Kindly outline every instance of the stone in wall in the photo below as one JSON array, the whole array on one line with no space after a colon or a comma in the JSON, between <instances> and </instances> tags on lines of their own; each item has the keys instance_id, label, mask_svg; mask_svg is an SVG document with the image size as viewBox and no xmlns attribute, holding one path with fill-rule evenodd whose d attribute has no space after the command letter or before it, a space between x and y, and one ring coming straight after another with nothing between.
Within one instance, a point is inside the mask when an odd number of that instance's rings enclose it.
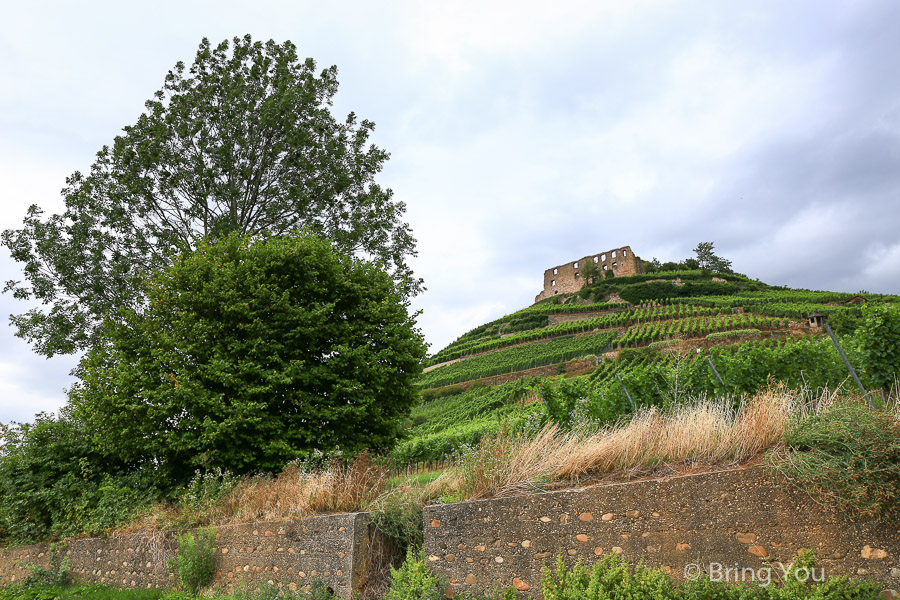
<instances>
[{"instance_id":1,"label":"stone in wall","mask_svg":"<svg viewBox=\"0 0 900 600\"><path fill-rule=\"evenodd\" d=\"M291 520L217 527L216 546L217 566L214 587L229 589L241 583L268 582L280 588L292 590L304 589L316 578L322 579L341 598L352 598L373 583L370 579L380 571L376 561L382 553L379 537L375 535L367 513L351 513ZM71 540L61 551L74 578L86 582L97 582L125 588L174 588L177 582L167 564L177 554L175 536L171 533L157 535L139 534L100 539L96 538ZM50 565L50 544L42 544L0 550L0 587L27 577L27 564Z\"/></svg>"},{"instance_id":2,"label":"stone in wall","mask_svg":"<svg viewBox=\"0 0 900 600\"><path fill-rule=\"evenodd\" d=\"M823 508L783 479L757 467L637 482L425 507L425 552L431 568L451 582L452 592L458 595L514 586L520 598L540 598L541 565L552 566L559 555L571 565L580 560L589 565L608 553L620 553L633 564L643 559L648 566L663 568L678 580L692 564L708 571L716 564L755 569L789 563L800 549L813 549L826 575L868 576L890 588L900 588L900 532L897 525L873 520L852 520L846 515Z\"/></svg>"},{"instance_id":3,"label":"stone in wall","mask_svg":"<svg viewBox=\"0 0 900 600\"><path fill-rule=\"evenodd\" d=\"M544 287L542 292L536 296L535 302L560 294L578 292L584 285L584 281L581 275L581 268L588 262L593 262L597 264L601 271L611 270L615 276L630 276L641 272L641 264L628 245L617 249L590 255L569 263L544 270Z\"/></svg>"}]
</instances>

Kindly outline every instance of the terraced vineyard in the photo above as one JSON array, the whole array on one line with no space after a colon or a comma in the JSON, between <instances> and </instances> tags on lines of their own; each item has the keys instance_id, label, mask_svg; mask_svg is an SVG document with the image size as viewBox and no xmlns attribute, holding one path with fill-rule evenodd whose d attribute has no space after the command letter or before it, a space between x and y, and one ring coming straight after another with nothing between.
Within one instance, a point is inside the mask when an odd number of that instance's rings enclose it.
<instances>
[{"instance_id":1,"label":"terraced vineyard","mask_svg":"<svg viewBox=\"0 0 900 600\"><path fill-rule=\"evenodd\" d=\"M771 384L817 388L847 385L849 374L833 343L820 328L810 328L807 318L812 312L826 315L837 333L851 334L865 309L851 301L857 294L774 288L735 274L716 281L698 271L616 278L577 295L557 296L471 330L432 356L427 363L431 368L419 380L424 402L413 414L408 437L396 450L397 460L436 460L469 447L482 437L501 428L535 428L551 420L566 426L611 423L644 406L663 406L701 395L736 399ZM597 365L588 372L567 373L567 360L589 358ZM584 300L599 297L600 292L645 299L635 303ZM899 297L861 293L861 302L876 304L900 302ZM552 376L534 377L531 368L558 365ZM844 347L852 364L862 362L851 342ZM482 380L506 373L502 385L485 385ZM687 295L695 289L710 292L703 295ZM864 369L859 375L868 386ZM550 325L550 317L563 322Z\"/></svg>"}]
</instances>

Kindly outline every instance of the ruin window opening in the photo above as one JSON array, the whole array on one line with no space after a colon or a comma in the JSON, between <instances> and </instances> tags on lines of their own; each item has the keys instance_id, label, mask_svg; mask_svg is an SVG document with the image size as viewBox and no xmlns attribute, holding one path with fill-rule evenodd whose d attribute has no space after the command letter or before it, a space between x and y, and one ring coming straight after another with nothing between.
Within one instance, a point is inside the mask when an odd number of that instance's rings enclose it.
<instances>
[{"instance_id":1,"label":"ruin window opening","mask_svg":"<svg viewBox=\"0 0 900 600\"><path fill-rule=\"evenodd\" d=\"M601 257L601 261L606 261L606 254L602 254Z\"/></svg>"},{"instance_id":2,"label":"ruin window opening","mask_svg":"<svg viewBox=\"0 0 900 600\"><path fill-rule=\"evenodd\" d=\"M556 280L552 280L551 282L551 286L555 286L556 284Z\"/></svg>"},{"instance_id":3,"label":"ruin window opening","mask_svg":"<svg viewBox=\"0 0 900 600\"><path fill-rule=\"evenodd\" d=\"M617 267L617 262L613 262L612 265L613 268Z\"/></svg>"},{"instance_id":4,"label":"ruin window opening","mask_svg":"<svg viewBox=\"0 0 900 600\"><path fill-rule=\"evenodd\" d=\"M616 251L612 251L611 256L612 258L616 258L617 256L617 255Z\"/></svg>"},{"instance_id":5,"label":"ruin window opening","mask_svg":"<svg viewBox=\"0 0 900 600\"><path fill-rule=\"evenodd\" d=\"M603 269L604 271L608 270L608 265L603 265Z\"/></svg>"},{"instance_id":6,"label":"ruin window opening","mask_svg":"<svg viewBox=\"0 0 900 600\"><path fill-rule=\"evenodd\" d=\"M558 274L558 268L554 268L553 270L553 274L555 275Z\"/></svg>"},{"instance_id":7,"label":"ruin window opening","mask_svg":"<svg viewBox=\"0 0 900 600\"><path fill-rule=\"evenodd\" d=\"M574 263L574 268L579 268L579 263L577 262Z\"/></svg>"},{"instance_id":8,"label":"ruin window opening","mask_svg":"<svg viewBox=\"0 0 900 600\"><path fill-rule=\"evenodd\" d=\"M627 252L626 250L622 250L622 257L626 257L627 256Z\"/></svg>"},{"instance_id":9,"label":"ruin window opening","mask_svg":"<svg viewBox=\"0 0 900 600\"><path fill-rule=\"evenodd\" d=\"M597 256L596 255L593 259L593 260L596 264L599 260L599 257Z\"/></svg>"}]
</instances>

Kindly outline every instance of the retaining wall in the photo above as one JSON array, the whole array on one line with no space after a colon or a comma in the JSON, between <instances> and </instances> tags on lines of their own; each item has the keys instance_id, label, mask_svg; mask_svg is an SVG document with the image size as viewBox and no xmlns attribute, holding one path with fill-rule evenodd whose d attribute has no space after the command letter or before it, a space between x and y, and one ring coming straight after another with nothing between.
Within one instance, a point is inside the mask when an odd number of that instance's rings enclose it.
<instances>
[{"instance_id":1,"label":"retaining wall","mask_svg":"<svg viewBox=\"0 0 900 600\"><path fill-rule=\"evenodd\" d=\"M779 477L756 467L653 480L425 507L425 551L432 569L450 580L449 595L516 586L520 597L539 598L541 565L552 566L559 554L571 565L580 560L589 565L606 553L619 553L633 563L643 559L648 566L661 567L678 580L696 564L708 573L717 566L759 569L766 566L779 573L777 563L789 564L800 549L813 549L827 576L843 574L871 577L889 588L900 588L900 532L897 525L871 520L852 520L845 515L822 507Z\"/></svg>"},{"instance_id":2,"label":"retaining wall","mask_svg":"<svg viewBox=\"0 0 900 600\"><path fill-rule=\"evenodd\" d=\"M228 588L244 583L269 582L285 589L304 589L315 578L320 578L342 598L351 598L355 592L363 593L380 573L384 547L370 523L368 512L313 517L301 520L225 526L217 528L216 539L217 572L214 586ZM103 539L96 538L72 540L60 548L59 553L67 560L70 572L79 580L132 588L173 588L176 582L168 563L177 554L175 536L171 534L136 534ZM42 544L0 550L0 587L27 577L27 564L50 565L50 544Z\"/></svg>"}]
</instances>

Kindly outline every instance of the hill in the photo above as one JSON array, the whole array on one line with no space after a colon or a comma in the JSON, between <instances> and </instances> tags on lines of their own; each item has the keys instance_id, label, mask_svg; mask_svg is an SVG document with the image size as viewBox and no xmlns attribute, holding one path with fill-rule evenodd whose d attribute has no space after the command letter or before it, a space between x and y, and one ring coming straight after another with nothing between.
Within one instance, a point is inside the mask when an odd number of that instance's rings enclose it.
<instances>
[{"instance_id":1,"label":"hill","mask_svg":"<svg viewBox=\"0 0 900 600\"><path fill-rule=\"evenodd\" d=\"M397 462L435 461L464 451L485 436L505 428L534 429L551 420L569 428L576 423L610 424L642 407L671 405L700 395L738 397L774 383L795 388L834 388L846 384L849 374L822 324L826 321L838 334L851 335L861 317L864 305L899 301L896 296L803 290L772 286L739 274L692 270L677 270L600 279L572 293L560 293L467 332L429 357L419 384L423 400L413 413L405 439L393 452ZM853 344L844 344L853 364L861 365Z\"/></svg>"}]
</instances>

